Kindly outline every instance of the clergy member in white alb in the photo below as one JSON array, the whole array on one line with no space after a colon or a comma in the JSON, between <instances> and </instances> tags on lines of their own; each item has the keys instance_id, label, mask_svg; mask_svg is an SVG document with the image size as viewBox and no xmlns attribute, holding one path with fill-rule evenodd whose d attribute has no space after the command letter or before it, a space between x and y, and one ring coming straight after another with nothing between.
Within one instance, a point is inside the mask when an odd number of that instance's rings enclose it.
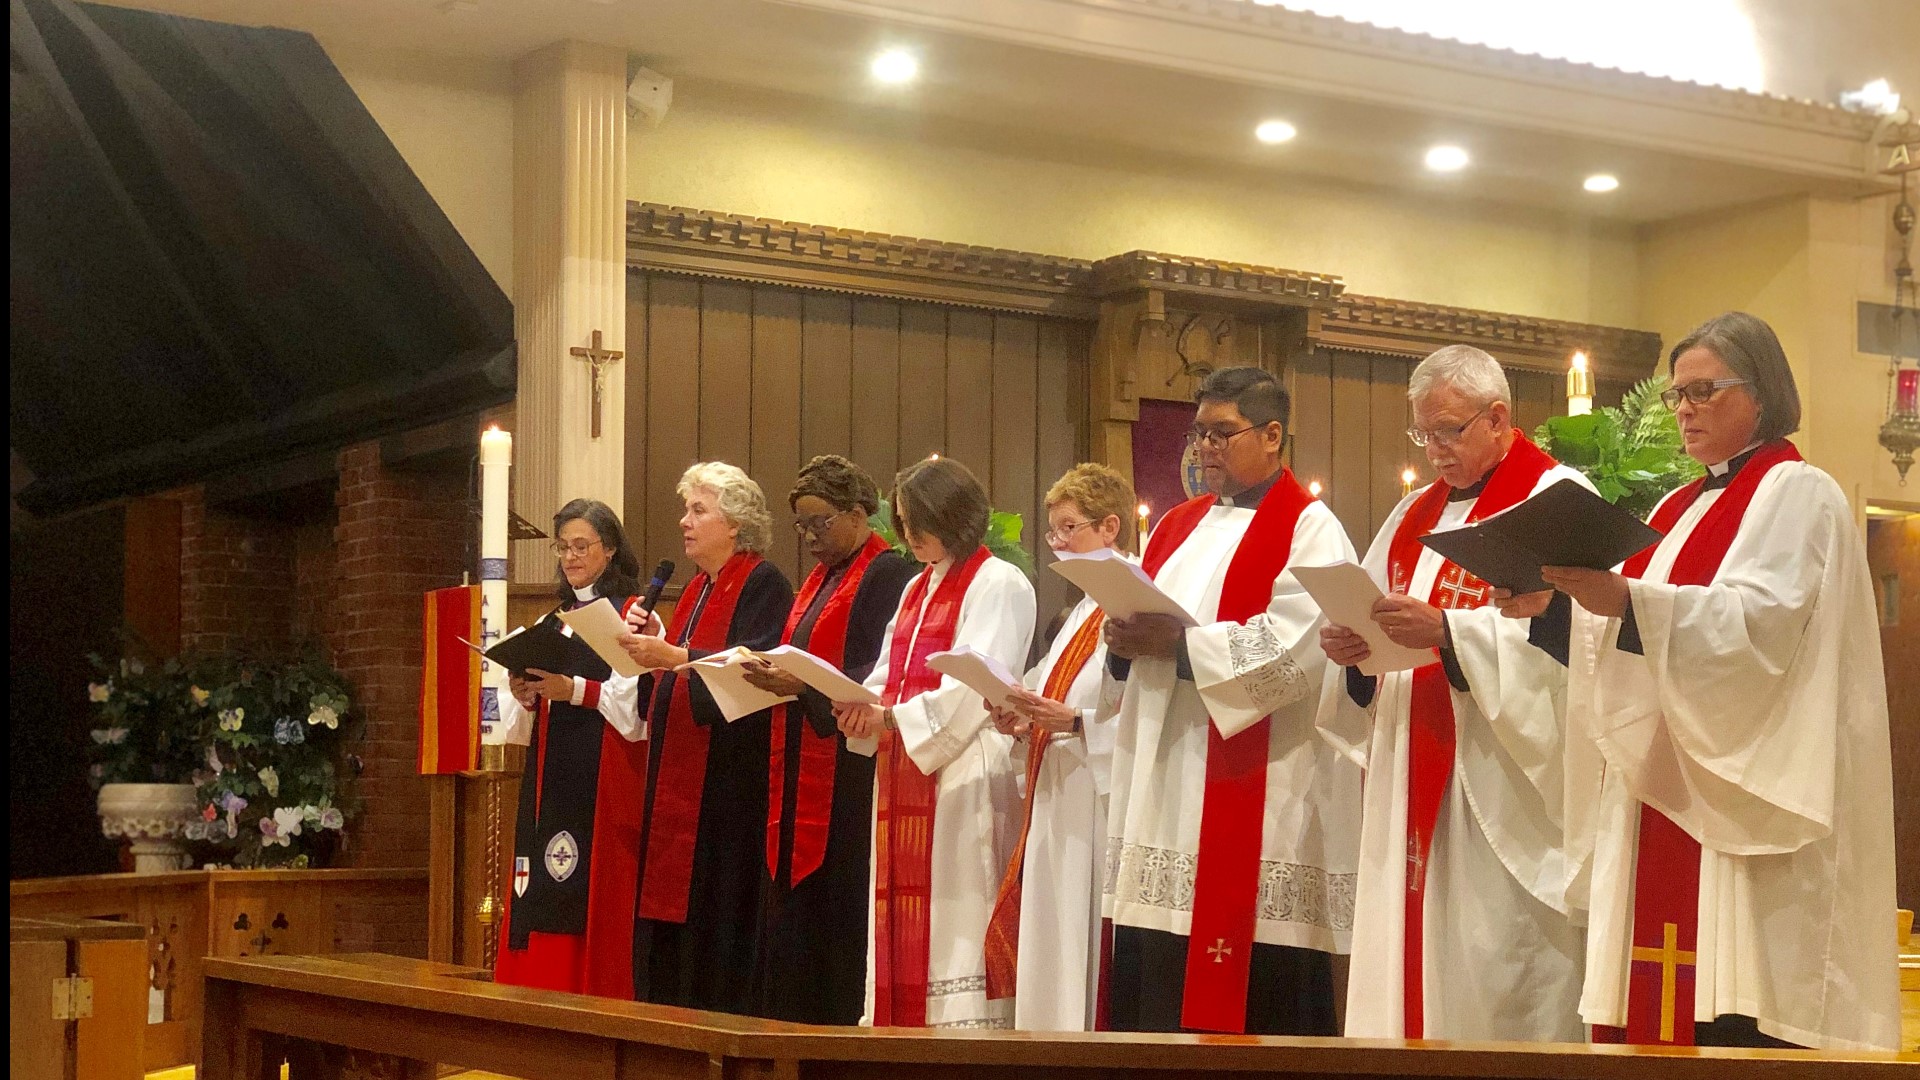
<instances>
[{"instance_id":1,"label":"clergy member in white alb","mask_svg":"<svg viewBox=\"0 0 1920 1080\"><path fill-rule=\"evenodd\" d=\"M1106 621L1110 671L1125 682L1115 730L1105 906L1115 926L1108 981L1111 1028L1138 1031L1204 1031L1336 1035L1331 955L1349 948L1360 796L1358 771L1315 734L1312 717L1325 664L1318 638L1320 611L1287 568L1352 561L1353 549L1336 517L1302 488L1281 462L1289 404L1285 390L1264 370L1242 367L1217 370L1202 383L1191 434L1210 494L1173 508L1157 525L1142 563L1157 585L1200 623L1191 629L1164 615Z\"/></svg>"},{"instance_id":2,"label":"clergy member in white alb","mask_svg":"<svg viewBox=\"0 0 1920 1080\"><path fill-rule=\"evenodd\" d=\"M1012 710L991 710L996 727L1015 737L1014 764L1025 775L1025 816L1002 882L985 940L989 998L1014 997L1014 1027L1024 1030L1078 1031L1093 1030L1100 963L1100 891L1106 844L1108 799L1114 716L1099 709L1107 679L1102 610L1085 596L1067 614L1044 659L1024 676L1025 691L1014 696ZM1106 465L1087 463L1074 466L1046 493L1047 542L1055 552L1083 553L1132 546L1134 491L1127 479Z\"/></svg>"},{"instance_id":3,"label":"clergy member in white alb","mask_svg":"<svg viewBox=\"0 0 1920 1080\"><path fill-rule=\"evenodd\" d=\"M1436 661L1418 669L1365 678L1355 667L1369 652L1351 628L1329 627L1321 636L1330 660L1346 667L1323 690L1319 723L1328 740L1366 768L1366 803L1345 1032L1350 1037L1584 1041L1577 1009L1584 944L1567 905L1562 809L1565 600L1529 622L1502 618L1488 585L1418 542L1420 536L1485 519L1568 477L1587 485L1580 473L1557 463L1512 426L1509 383L1497 360L1472 346L1448 346L1423 359L1411 375L1412 441L1422 447L1440 479L1402 499L1379 530L1363 565L1388 594L1376 604L1373 617L1397 644L1436 650Z\"/></svg>"},{"instance_id":4,"label":"clergy member in white alb","mask_svg":"<svg viewBox=\"0 0 1920 1080\"><path fill-rule=\"evenodd\" d=\"M866 685L881 695L883 705L835 703L836 719L848 740L878 739L864 1025L961 1028L1010 1028L1011 1003L987 999L983 940L1017 822L1019 787L1010 760L1011 739L994 728L978 693L926 666L928 656L963 644L1015 671L1026 662L1035 616L1034 588L1019 569L990 555L982 544L989 518L987 496L972 472L955 460L933 457L900 472L891 499L897 530L927 569L909 583Z\"/></svg>"},{"instance_id":5,"label":"clergy member in white alb","mask_svg":"<svg viewBox=\"0 0 1920 1080\"><path fill-rule=\"evenodd\" d=\"M1772 329L1754 316L1732 312L1709 321L1682 340L1670 354L1673 404L1689 455L1709 466L1709 476L1668 495L1652 516L1663 541L1616 573L1557 568L1544 576L1577 602L1568 703L1567 823L1588 912L1587 980L1580 1010L1601 1042L1895 1049L1900 1030L1892 913L1896 905L1889 721L1875 604L1861 536L1846 497L1828 474L1804 462L1785 436L1797 429L1801 408L1789 364Z\"/></svg>"}]
</instances>

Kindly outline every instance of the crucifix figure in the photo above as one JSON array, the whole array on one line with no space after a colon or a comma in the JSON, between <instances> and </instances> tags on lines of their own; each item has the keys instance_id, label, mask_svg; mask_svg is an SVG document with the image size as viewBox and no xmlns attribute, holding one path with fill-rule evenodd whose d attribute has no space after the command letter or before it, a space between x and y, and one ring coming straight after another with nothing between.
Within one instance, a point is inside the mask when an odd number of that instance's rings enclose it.
<instances>
[{"instance_id":1,"label":"crucifix figure","mask_svg":"<svg viewBox=\"0 0 1920 1080\"><path fill-rule=\"evenodd\" d=\"M591 367L591 437L597 439L601 436L602 390L602 365L619 361L624 356L622 351L604 349L602 345L602 332L597 329L592 332L590 348L574 347L569 350L571 355L589 363Z\"/></svg>"}]
</instances>

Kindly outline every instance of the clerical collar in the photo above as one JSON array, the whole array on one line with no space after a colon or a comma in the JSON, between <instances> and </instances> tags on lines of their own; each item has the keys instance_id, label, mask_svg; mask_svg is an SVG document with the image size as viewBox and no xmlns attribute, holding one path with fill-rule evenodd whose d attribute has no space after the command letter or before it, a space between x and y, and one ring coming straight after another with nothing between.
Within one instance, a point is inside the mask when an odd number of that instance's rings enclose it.
<instances>
[{"instance_id":1,"label":"clerical collar","mask_svg":"<svg viewBox=\"0 0 1920 1080\"><path fill-rule=\"evenodd\" d=\"M577 600L583 604L591 602L598 598L597 583L584 588L576 588L572 590Z\"/></svg>"},{"instance_id":2,"label":"clerical collar","mask_svg":"<svg viewBox=\"0 0 1920 1080\"><path fill-rule=\"evenodd\" d=\"M1476 499L1483 493L1491 473L1490 472L1473 485L1465 488L1450 488L1446 501L1450 503Z\"/></svg>"},{"instance_id":3,"label":"clerical collar","mask_svg":"<svg viewBox=\"0 0 1920 1080\"><path fill-rule=\"evenodd\" d=\"M1252 510L1257 509L1260 503L1279 477L1280 473L1276 473L1265 480L1248 488L1233 496L1222 496L1217 500L1220 506L1243 508Z\"/></svg>"},{"instance_id":4,"label":"clerical collar","mask_svg":"<svg viewBox=\"0 0 1920 1080\"><path fill-rule=\"evenodd\" d=\"M1703 481L1703 491L1715 490L1726 487L1740 470L1754 455L1762 444L1755 442L1729 460L1708 466L1708 474Z\"/></svg>"}]
</instances>

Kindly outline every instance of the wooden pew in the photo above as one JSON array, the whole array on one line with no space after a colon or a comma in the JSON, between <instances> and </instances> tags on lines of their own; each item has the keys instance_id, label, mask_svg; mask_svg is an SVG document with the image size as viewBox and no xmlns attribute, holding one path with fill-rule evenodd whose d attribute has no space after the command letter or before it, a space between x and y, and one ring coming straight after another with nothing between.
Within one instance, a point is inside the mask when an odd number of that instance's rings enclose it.
<instances>
[{"instance_id":1,"label":"wooden pew","mask_svg":"<svg viewBox=\"0 0 1920 1080\"><path fill-rule=\"evenodd\" d=\"M93 920L33 919L10 916L10 973L9 1074L11 1080L140 1080L143 1074L143 1038L148 1007L146 933L138 924Z\"/></svg>"},{"instance_id":2,"label":"wooden pew","mask_svg":"<svg viewBox=\"0 0 1920 1080\"><path fill-rule=\"evenodd\" d=\"M1677 1080L1724 1076L1786 1080L1829 1073L1863 1077L1912 1075L1893 1053L1825 1054L1807 1051L1657 1049L1607 1046L1377 1041L1233 1036L1035 1033L815 1027L497 985L482 970L370 954L208 960L202 1080L269 1080L287 1060L290 1080L324 1080L351 1073L426 1080L443 1064L538 1080L630 1080L683 1077L704 1080L944 1080L961 1077L1003 1080L1237 1076L1253 1073L1297 1077L1499 1077L1511 1080L1603 1080L1650 1077Z\"/></svg>"}]
</instances>

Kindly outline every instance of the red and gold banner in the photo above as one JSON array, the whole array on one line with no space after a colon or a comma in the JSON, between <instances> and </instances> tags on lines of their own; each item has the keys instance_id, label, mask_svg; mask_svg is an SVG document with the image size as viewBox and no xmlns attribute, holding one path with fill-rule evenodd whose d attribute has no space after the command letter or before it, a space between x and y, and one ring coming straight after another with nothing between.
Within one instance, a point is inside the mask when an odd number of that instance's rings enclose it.
<instances>
[{"instance_id":1,"label":"red and gold banner","mask_svg":"<svg viewBox=\"0 0 1920 1080\"><path fill-rule=\"evenodd\" d=\"M419 772L423 775L455 773L476 768L481 696L480 656L463 642L481 640L481 587L473 585L431 590L424 595L424 655L420 702Z\"/></svg>"}]
</instances>

